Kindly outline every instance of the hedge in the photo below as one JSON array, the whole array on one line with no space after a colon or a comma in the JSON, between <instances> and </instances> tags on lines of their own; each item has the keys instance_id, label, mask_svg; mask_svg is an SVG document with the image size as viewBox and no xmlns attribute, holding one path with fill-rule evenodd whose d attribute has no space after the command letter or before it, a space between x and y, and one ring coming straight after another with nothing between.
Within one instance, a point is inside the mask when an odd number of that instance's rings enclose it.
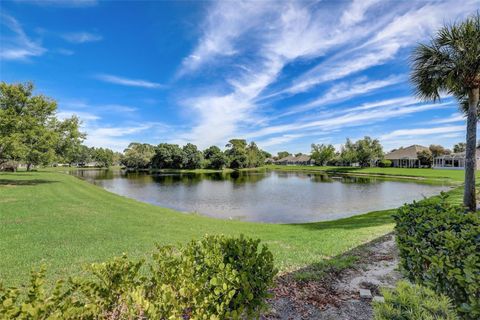
<instances>
[{"instance_id":1,"label":"hedge","mask_svg":"<svg viewBox=\"0 0 480 320\"><path fill-rule=\"evenodd\" d=\"M94 264L88 267L88 274L82 277L59 281L53 289L48 290L45 281L45 269L32 272L30 283L24 286L24 289L0 287L0 318L15 319L233 319L257 317L265 307L265 302L276 272L272 255L266 246L259 247L259 241L245 238L230 238L222 236L207 236L199 241L193 241L177 249L170 246L158 247L148 261L132 261L125 255L104 263Z\"/></svg>"},{"instance_id":2,"label":"hedge","mask_svg":"<svg viewBox=\"0 0 480 320\"><path fill-rule=\"evenodd\" d=\"M448 202L446 193L439 197L425 200L401 207L394 216L396 223L396 239L400 253L402 269L409 280L426 286L440 294L444 294L450 298L456 306L460 316L465 319L480 319L480 214L476 212L469 212L463 207L459 205L453 205Z\"/></svg>"}]
</instances>

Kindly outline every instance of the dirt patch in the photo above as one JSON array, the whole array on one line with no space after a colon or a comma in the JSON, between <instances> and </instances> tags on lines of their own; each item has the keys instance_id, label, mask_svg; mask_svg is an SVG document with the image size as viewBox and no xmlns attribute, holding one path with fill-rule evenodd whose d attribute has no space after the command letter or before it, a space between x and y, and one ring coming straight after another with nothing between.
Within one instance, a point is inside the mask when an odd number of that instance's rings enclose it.
<instances>
[{"instance_id":1,"label":"dirt patch","mask_svg":"<svg viewBox=\"0 0 480 320\"><path fill-rule=\"evenodd\" d=\"M311 267L280 276L276 282L276 287L272 291L273 297L269 302L271 309L262 319L284 319L353 320L368 320L372 318L371 300L359 298L359 289L369 289L374 296L380 294L379 287L393 287L401 277L397 270L398 262L398 256L393 235L389 234L351 251L344 255L356 257L355 262L349 267L338 270L335 264L322 271L321 277L304 280L298 280L298 274L311 274Z\"/></svg>"}]
</instances>

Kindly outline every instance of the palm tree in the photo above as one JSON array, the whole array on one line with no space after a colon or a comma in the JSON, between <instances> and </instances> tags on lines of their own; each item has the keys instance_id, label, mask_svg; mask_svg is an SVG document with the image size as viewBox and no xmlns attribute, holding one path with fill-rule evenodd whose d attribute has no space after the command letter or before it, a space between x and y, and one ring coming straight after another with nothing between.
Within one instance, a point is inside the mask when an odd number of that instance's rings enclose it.
<instances>
[{"instance_id":1,"label":"palm tree","mask_svg":"<svg viewBox=\"0 0 480 320\"><path fill-rule=\"evenodd\" d=\"M442 27L429 44L419 44L412 54L412 63L411 80L415 87L417 95L423 100L439 100L442 93L454 96L459 102L461 107L467 115L466 151L464 205L471 211L476 210L475 184L476 154L476 133L479 105L480 71L480 15L479 12L462 22Z\"/></svg>"}]
</instances>

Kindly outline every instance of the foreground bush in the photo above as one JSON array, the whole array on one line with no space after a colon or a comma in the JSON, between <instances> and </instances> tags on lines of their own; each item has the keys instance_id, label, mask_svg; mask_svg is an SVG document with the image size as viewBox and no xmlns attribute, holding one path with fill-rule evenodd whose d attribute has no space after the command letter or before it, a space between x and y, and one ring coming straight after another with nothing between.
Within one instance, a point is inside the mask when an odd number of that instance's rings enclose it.
<instances>
[{"instance_id":1,"label":"foreground bush","mask_svg":"<svg viewBox=\"0 0 480 320\"><path fill-rule=\"evenodd\" d=\"M47 290L44 281L46 271L32 272L30 283L22 290L14 288L4 288L0 286L0 318L15 319L237 319L242 317L253 318L258 316L265 306L265 302L276 271L273 265L273 257L266 247L259 248L259 241L243 238L229 238L222 236L208 236L200 241L193 241L180 248L168 247L158 247L152 256L151 262L133 261L124 256L99 264L94 264L88 268L89 274L82 278L58 282L53 290Z\"/></svg>"},{"instance_id":2,"label":"foreground bush","mask_svg":"<svg viewBox=\"0 0 480 320\"><path fill-rule=\"evenodd\" d=\"M447 295L455 304L460 315L466 319L480 319L480 213L466 213L465 207L448 204L445 194L439 198L426 200L403 206L394 216L396 223L397 244L400 252L401 264L406 275L411 281L427 286L436 292Z\"/></svg>"},{"instance_id":3,"label":"foreground bush","mask_svg":"<svg viewBox=\"0 0 480 320\"><path fill-rule=\"evenodd\" d=\"M374 320L393 320L397 319L408 320L431 320L435 319L450 320L454 320L458 318L450 302L449 298L443 295L437 295L434 291L419 285L412 285L404 281L400 281L394 290L390 289L386 289L382 290L382 294L385 298L385 302L373 302L374 314Z\"/></svg>"}]
</instances>

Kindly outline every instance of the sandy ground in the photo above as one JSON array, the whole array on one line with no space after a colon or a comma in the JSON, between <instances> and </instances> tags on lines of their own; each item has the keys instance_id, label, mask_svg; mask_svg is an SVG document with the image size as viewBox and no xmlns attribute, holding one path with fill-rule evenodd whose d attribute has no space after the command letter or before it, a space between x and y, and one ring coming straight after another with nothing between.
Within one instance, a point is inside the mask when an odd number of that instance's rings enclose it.
<instances>
[{"instance_id":1,"label":"sandy ground","mask_svg":"<svg viewBox=\"0 0 480 320\"><path fill-rule=\"evenodd\" d=\"M393 287L401 277L397 270L398 262L398 256L393 235L390 234L351 251L347 255L354 255L359 258L354 267L342 271L337 274L330 274L318 280L301 281L295 280L294 273L283 275L278 278L276 287L273 292L274 296L269 302L270 306L270 312L261 318L265 320L278 319L296 319L341 320L363 320L372 319L371 299L360 299L359 289L370 289L373 296L379 296L379 287Z\"/></svg>"}]
</instances>

